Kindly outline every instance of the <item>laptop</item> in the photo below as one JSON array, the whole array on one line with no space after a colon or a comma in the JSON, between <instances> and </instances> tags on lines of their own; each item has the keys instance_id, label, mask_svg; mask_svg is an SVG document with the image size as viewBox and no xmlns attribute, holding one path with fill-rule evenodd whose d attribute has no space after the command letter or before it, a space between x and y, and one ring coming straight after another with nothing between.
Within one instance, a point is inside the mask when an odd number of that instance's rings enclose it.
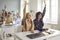
<instances>
[{"instance_id":1,"label":"laptop","mask_svg":"<svg viewBox=\"0 0 60 40\"><path fill-rule=\"evenodd\" d=\"M46 35L42 33L36 33L32 34L26 35L28 38L33 39L40 37L42 37Z\"/></svg>"}]
</instances>

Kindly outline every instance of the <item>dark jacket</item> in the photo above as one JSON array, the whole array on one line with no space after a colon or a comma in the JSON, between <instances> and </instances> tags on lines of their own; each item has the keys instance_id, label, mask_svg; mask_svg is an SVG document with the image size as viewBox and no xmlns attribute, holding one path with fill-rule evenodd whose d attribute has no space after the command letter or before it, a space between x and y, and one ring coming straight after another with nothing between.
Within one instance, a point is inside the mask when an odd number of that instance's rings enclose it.
<instances>
[{"instance_id":1,"label":"dark jacket","mask_svg":"<svg viewBox=\"0 0 60 40\"><path fill-rule=\"evenodd\" d=\"M45 14L46 10L46 7L44 7L43 14L42 13L42 17L39 22L37 18L35 19L34 20L34 27L35 25L34 29L37 30L42 31L43 29L44 23L43 22L43 18Z\"/></svg>"}]
</instances>

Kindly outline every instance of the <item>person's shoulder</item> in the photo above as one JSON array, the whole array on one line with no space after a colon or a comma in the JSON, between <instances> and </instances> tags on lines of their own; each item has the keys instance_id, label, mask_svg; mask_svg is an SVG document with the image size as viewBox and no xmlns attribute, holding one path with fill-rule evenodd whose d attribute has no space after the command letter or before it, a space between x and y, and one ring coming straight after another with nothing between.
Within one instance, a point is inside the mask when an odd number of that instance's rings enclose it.
<instances>
[{"instance_id":1,"label":"person's shoulder","mask_svg":"<svg viewBox=\"0 0 60 40\"><path fill-rule=\"evenodd\" d=\"M26 20L27 19L22 19L22 22L25 22Z\"/></svg>"},{"instance_id":2,"label":"person's shoulder","mask_svg":"<svg viewBox=\"0 0 60 40\"><path fill-rule=\"evenodd\" d=\"M37 21L37 19L34 19L34 23L38 22Z\"/></svg>"},{"instance_id":3,"label":"person's shoulder","mask_svg":"<svg viewBox=\"0 0 60 40\"><path fill-rule=\"evenodd\" d=\"M36 19L32 20L35 21L36 21Z\"/></svg>"}]
</instances>

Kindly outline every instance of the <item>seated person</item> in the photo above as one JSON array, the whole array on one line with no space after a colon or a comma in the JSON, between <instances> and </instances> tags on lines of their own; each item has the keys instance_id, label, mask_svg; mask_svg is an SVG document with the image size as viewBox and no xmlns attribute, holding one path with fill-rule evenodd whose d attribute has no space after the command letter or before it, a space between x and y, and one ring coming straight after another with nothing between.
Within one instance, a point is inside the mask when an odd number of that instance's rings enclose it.
<instances>
[{"instance_id":1,"label":"seated person","mask_svg":"<svg viewBox=\"0 0 60 40\"><path fill-rule=\"evenodd\" d=\"M16 14L14 12L13 16L13 20L16 20Z\"/></svg>"},{"instance_id":2,"label":"seated person","mask_svg":"<svg viewBox=\"0 0 60 40\"><path fill-rule=\"evenodd\" d=\"M43 11L43 13L39 12L36 13L36 18L34 20L34 27L35 25L34 29L36 30L43 31L46 29L43 29L44 23L43 22L43 18L45 14L46 10L46 3Z\"/></svg>"},{"instance_id":3,"label":"seated person","mask_svg":"<svg viewBox=\"0 0 60 40\"><path fill-rule=\"evenodd\" d=\"M7 6L5 4L3 10L2 8L4 19L6 17L8 12L7 11Z\"/></svg>"},{"instance_id":4,"label":"seated person","mask_svg":"<svg viewBox=\"0 0 60 40\"><path fill-rule=\"evenodd\" d=\"M34 32L34 24L31 18L31 16L29 12L28 14L27 12L26 17L23 21L22 19L22 24L23 26L22 31L29 31Z\"/></svg>"},{"instance_id":5,"label":"seated person","mask_svg":"<svg viewBox=\"0 0 60 40\"><path fill-rule=\"evenodd\" d=\"M20 16L20 13L17 13L16 20L16 24L20 24L21 25L22 20Z\"/></svg>"},{"instance_id":6,"label":"seated person","mask_svg":"<svg viewBox=\"0 0 60 40\"><path fill-rule=\"evenodd\" d=\"M12 19L11 14L9 11L5 19L5 24L9 24L12 23Z\"/></svg>"},{"instance_id":7,"label":"seated person","mask_svg":"<svg viewBox=\"0 0 60 40\"><path fill-rule=\"evenodd\" d=\"M3 16L3 13L0 13L0 25L4 24L3 23L3 18L4 20Z\"/></svg>"}]
</instances>

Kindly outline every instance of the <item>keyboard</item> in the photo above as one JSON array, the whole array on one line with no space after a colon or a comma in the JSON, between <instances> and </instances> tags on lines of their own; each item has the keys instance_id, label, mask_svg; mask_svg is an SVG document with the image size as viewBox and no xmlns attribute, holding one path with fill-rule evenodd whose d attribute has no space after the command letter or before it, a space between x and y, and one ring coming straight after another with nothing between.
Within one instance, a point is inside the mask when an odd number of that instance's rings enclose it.
<instances>
[{"instance_id":1,"label":"keyboard","mask_svg":"<svg viewBox=\"0 0 60 40\"><path fill-rule=\"evenodd\" d=\"M36 33L32 34L26 35L28 38L33 39L40 37L42 37L46 35L42 33Z\"/></svg>"}]
</instances>

